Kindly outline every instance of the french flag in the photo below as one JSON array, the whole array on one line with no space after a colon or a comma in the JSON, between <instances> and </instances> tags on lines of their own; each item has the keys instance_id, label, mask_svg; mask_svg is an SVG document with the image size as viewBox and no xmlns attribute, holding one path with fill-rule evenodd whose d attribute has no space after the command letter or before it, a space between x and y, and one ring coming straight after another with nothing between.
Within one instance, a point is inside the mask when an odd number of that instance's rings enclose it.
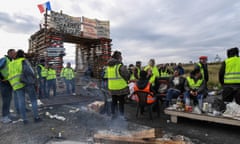
<instances>
[{"instance_id":1,"label":"french flag","mask_svg":"<svg viewBox=\"0 0 240 144\"><path fill-rule=\"evenodd\" d=\"M45 12L45 10L51 11L51 6L49 1L46 2L42 4L39 4L37 5L40 12L41 13Z\"/></svg>"}]
</instances>

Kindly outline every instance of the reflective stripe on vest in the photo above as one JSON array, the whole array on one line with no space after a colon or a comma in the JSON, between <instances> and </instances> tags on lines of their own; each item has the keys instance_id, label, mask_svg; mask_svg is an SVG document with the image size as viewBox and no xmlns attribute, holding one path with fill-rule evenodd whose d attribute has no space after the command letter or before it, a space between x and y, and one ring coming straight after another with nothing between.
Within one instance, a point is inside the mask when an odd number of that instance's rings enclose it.
<instances>
[{"instance_id":1,"label":"reflective stripe on vest","mask_svg":"<svg viewBox=\"0 0 240 144\"><path fill-rule=\"evenodd\" d=\"M48 69L47 75L46 79L49 80L56 79L56 71L55 70L50 68L51 69Z\"/></svg>"},{"instance_id":2,"label":"reflective stripe on vest","mask_svg":"<svg viewBox=\"0 0 240 144\"><path fill-rule=\"evenodd\" d=\"M25 85L25 84L20 82L20 77L22 73L22 61L26 59L24 58L18 58L18 59L11 61L9 64L8 73L9 71L8 80L10 83L14 91L24 87Z\"/></svg>"},{"instance_id":3,"label":"reflective stripe on vest","mask_svg":"<svg viewBox=\"0 0 240 144\"><path fill-rule=\"evenodd\" d=\"M203 79L198 79L196 83L195 82L193 78L192 80L192 78L188 76L187 79L189 85L191 89L198 89L201 85L203 81Z\"/></svg>"},{"instance_id":4,"label":"reflective stripe on vest","mask_svg":"<svg viewBox=\"0 0 240 144\"><path fill-rule=\"evenodd\" d=\"M236 57L232 57L225 60L225 64L226 64L225 68L224 83L228 84L229 82L229 84L232 83L240 83L240 58L235 56Z\"/></svg>"},{"instance_id":5,"label":"reflective stripe on vest","mask_svg":"<svg viewBox=\"0 0 240 144\"><path fill-rule=\"evenodd\" d=\"M120 90L126 88L128 86L126 81L123 79L119 72L119 67L120 69L121 64L117 64L119 65L109 66L108 65L107 70L108 86L109 90Z\"/></svg>"},{"instance_id":6,"label":"reflective stripe on vest","mask_svg":"<svg viewBox=\"0 0 240 144\"><path fill-rule=\"evenodd\" d=\"M135 83L134 88L134 92L141 91L139 92L144 92L148 93L147 99L147 103L150 104L155 102L156 100L153 96L153 94L150 90L150 83L148 83L146 87L143 89L139 89ZM140 101L138 99L135 100Z\"/></svg>"},{"instance_id":7,"label":"reflective stripe on vest","mask_svg":"<svg viewBox=\"0 0 240 144\"><path fill-rule=\"evenodd\" d=\"M5 67L1 69L1 73L5 81L7 79L8 75L8 71L9 63L11 62L8 57L5 56L6 62L5 66L3 66Z\"/></svg>"}]
</instances>

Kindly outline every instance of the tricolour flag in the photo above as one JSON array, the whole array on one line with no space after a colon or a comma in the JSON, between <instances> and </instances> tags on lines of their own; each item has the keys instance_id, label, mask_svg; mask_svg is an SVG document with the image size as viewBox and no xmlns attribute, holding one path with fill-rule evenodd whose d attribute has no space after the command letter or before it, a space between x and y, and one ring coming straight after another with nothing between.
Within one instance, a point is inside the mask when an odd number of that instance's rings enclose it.
<instances>
[{"instance_id":1,"label":"tricolour flag","mask_svg":"<svg viewBox=\"0 0 240 144\"><path fill-rule=\"evenodd\" d=\"M46 12L44 11L46 10L51 11L51 6L49 1L46 2L42 4L39 4L37 5L40 11L40 13Z\"/></svg>"}]
</instances>

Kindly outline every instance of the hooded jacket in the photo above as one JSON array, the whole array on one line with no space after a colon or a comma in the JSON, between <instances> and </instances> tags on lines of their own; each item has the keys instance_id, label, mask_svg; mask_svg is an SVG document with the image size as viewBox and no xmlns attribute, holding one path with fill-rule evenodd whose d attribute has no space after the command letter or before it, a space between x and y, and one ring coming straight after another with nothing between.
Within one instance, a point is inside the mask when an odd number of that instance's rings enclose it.
<instances>
[{"instance_id":1,"label":"hooded jacket","mask_svg":"<svg viewBox=\"0 0 240 144\"><path fill-rule=\"evenodd\" d=\"M110 66L110 67L118 64L122 64L119 69L119 72L122 77L126 82L129 81L130 77L130 75L126 67L118 60L114 58L111 58L108 62L108 66ZM111 94L114 95L125 95L129 94L129 87L126 87L126 88L119 90L110 90Z\"/></svg>"}]
</instances>

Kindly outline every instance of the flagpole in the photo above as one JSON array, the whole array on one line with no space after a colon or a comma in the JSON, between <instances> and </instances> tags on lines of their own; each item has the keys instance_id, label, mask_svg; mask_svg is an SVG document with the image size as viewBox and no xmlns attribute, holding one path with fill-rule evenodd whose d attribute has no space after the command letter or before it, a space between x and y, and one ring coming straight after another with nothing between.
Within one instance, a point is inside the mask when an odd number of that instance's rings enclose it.
<instances>
[{"instance_id":1,"label":"flagpole","mask_svg":"<svg viewBox=\"0 0 240 144\"><path fill-rule=\"evenodd\" d=\"M48 64L47 59L47 17L48 11L47 13L47 8L45 9L44 20L44 37L45 51L46 55L44 55L45 62L45 66Z\"/></svg>"}]
</instances>

